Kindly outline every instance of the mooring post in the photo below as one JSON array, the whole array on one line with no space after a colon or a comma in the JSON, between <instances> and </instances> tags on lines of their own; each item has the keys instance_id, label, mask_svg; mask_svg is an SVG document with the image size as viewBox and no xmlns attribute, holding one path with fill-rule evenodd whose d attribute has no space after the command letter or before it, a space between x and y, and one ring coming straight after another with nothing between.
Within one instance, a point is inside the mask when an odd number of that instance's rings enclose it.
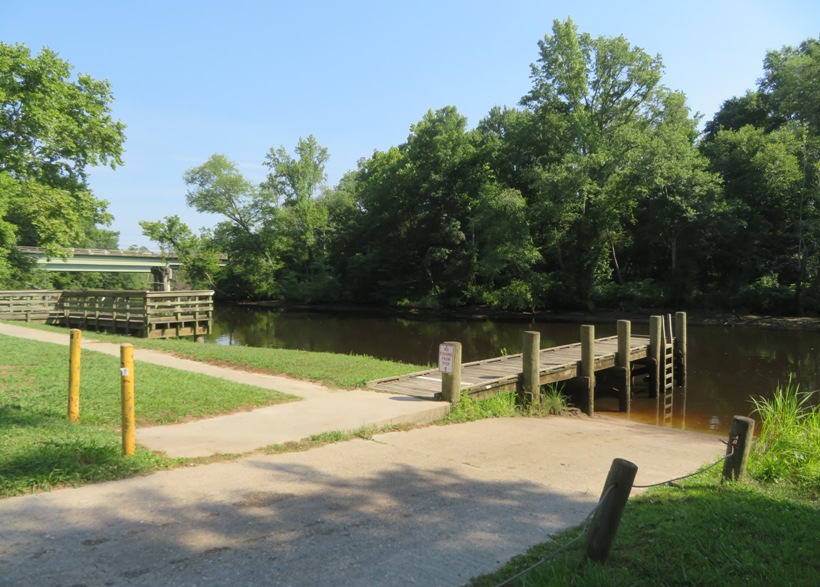
<instances>
[{"instance_id":1,"label":"mooring post","mask_svg":"<svg viewBox=\"0 0 820 587\"><path fill-rule=\"evenodd\" d=\"M123 343L121 346L121 366L120 370L121 376L122 432L122 444L123 454L127 456L133 456L135 453L135 411L133 345L129 343Z\"/></svg>"},{"instance_id":2,"label":"mooring post","mask_svg":"<svg viewBox=\"0 0 820 587\"><path fill-rule=\"evenodd\" d=\"M70 336L69 377L68 417L71 422L75 422L79 421L80 411L80 388L81 366L81 344L82 332L78 329L70 329Z\"/></svg>"},{"instance_id":3,"label":"mooring post","mask_svg":"<svg viewBox=\"0 0 820 587\"><path fill-rule=\"evenodd\" d=\"M461 385L461 380L462 346L460 342L450 341L441 344L439 348L439 367L442 377L442 399L453 404L460 402Z\"/></svg>"},{"instance_id":4,"label":"mooring post","mask_svg":"<svg viewBox=\"0 0 820 587\"><path fill-rule=\"evenodd\" d=\"M583 406L585 412L590 416L594 415L594 396L595 384L594 361L594 325L581 325L581 377L586 378L587 382L586 396L584 399L585 406Z\"/></svg>"},{"instance_id":5,"label":"mooring post","mask_svg":"<svg viewBox=\"0 0 820 587\"><path fill-rule=\"evenodd\" d=\"M540 332L536 331L525 331L523 337L523 344L522 361L523 365L522 378L522 399L526 405L539 404L541 399L540 388Z\"/></svg>"},{"instance_id":6,"label":"mooring post","mask_svg":"<svg viewBox=\"0 0 820 587\"><path fill-rule=\"evenodd\" d=\"M611 465L600 500L591 522L586 541L585 548L586 556L593 561L602 562L606 559L614 541L625 506L631 491L638 468L634 463L620 458L615 458Z\"/></svg>"},{"instance_id":7,"label":"mooring post","mask_svg":"<svg viewBox=\"0 0 820 587\"><path fill-rule=\"evenodd\" d=\"M741 481L745 479L746 475L746 467L752 444L755 423L753 419L741 416L734 416L731 425L723 471L722 475L724 480L736 480Z\"/></svg>"},{"instance_id":8,"label":"mooring post","mask_svg":"<svg viewBox=\"0 0 820 587\"><path fill-rule=\"evenodd\" d=\"M677 312L675 315L675 334L674 349L676 361L676 376L678 386L685 386L687 374L687 316L686 312Z\"/></svg>"},{"instance_id":9,"label":"mooring post","mask_svg":"<svg viewBox=\"0 0 820 587\"><path fill-rule=\"evenodd\" d=\"M617 325L618 349L617 351L616 362L620 377L619 396L619 410L622 412L631 412L631 369L630 356L631 334L631 322L628 320L618 320Z\"/></svg>"},{"instance_id":10,"label":"mooring post","mask_svg":"<svg viewBox=\"0 0 820 587\"><path fill-rule=\"evenodd\" d=\"M656 415L659 415L660 405L660 389L662 384L663 352L664 345L663 318L662 316L655 315L650 317L650 346L649 350L652 363L650 364L649 393L649 397L656 397Z\"/></svg>"}]
</instances>

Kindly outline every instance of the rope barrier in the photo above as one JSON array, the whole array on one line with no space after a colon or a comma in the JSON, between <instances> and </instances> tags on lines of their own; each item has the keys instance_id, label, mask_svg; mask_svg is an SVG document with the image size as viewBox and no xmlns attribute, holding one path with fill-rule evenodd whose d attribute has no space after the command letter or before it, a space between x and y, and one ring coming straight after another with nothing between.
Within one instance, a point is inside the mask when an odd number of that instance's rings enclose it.
<instances>
[{"instance_id":1,"label":"rope barrier","mask_svg":"<svg viewBox=\"0 0 820 587\"><path fill-rule=\"evenodd\" d=\"M584 525L581 529L580 534L570 541L549 554L539 559L536 563L498 584L496 587L503 587L547 561L553 558L576 543L582 538L590 520L600 507L608 493L615 487L613 484L603 493L595 507L586 517L584 521Z\"/></svg>"},{"instance_id":2,"label":"rope barrier","mask_svg":"<svg viewBox=\"0 0 820 587\"><path fill-rule=\"evenodd\" d=\"M721 463L734 454L735 446L733 443L731 452L712 464L704 468L693 473L661 482L645 485L633 485L632 488L649 488L673 483L674 482L692 477L703 473L713 468Z\"/></svg>"},{"instance_id":3,"label":"rope barrier","mask_svg":"<svg viewBox=\"0 0 820 587\"><path fill-rule=\"evenodd\" d=\"M602 495L595 507L586 517L581 530L578 535L570 541L513 576L496 585L496 587L504 587L511 584L515 580L553 558L579 541L584 535L590 520L598 510L608 494L617 485L611 485ZM661 482L645 485L632 485L632 488L649 488L669 484L701 474L711 469L720 464L728 458L734 455L735 449L737 445L737 437L732 438L731 451L718 460L714 463L693 473ZM728 446L729 444L724 441L720 441Z\"/></svg>"}]
</instances>

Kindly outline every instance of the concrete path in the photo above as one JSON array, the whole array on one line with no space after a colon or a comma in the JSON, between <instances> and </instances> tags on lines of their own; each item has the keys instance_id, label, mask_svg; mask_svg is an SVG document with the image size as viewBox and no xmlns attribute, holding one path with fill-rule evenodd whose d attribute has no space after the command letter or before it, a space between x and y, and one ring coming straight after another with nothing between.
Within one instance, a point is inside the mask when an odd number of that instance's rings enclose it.
<instances>
[{"instance_id":1,"label":"concrete path","mask_svg":"<svg viewBox=\"0 0 820 587\"><path fill-rule=\"evenodd\" d=\"M494 570L510 558L559 531L581 523L597 502L613 457L626 458L639 466L636 484L648 484L685 474L720 456L724 448L718 437L676 431L607 417L510 418L389 433L297 453L249 456L231 461L161 472L145 477L0 500L0 586L155 586L279 585L284 586L463 585L473 576ZM184 362L154 352L136 351L137 360L167 361L249 382L245 376L287 392L300 388L305 401L253 411L259 427L246 442L268 444L285 424L277 410L345 399L323 415L326 430L341 430L353 395L296 382L289 388L278 384L290 381ZM194 452L205 442L210 452L236 452L210 440L215 432L185 425L166 428L190 431L155 435L155 446ZM367 418L409 417L399 410L426 403L360 392L394 409ZM226 416L218 427L242 437L251 415ZM25 330L31 337L58 343L68 336L0 325L0 335ZM86 342L88 348L118 353L117 346ZM318 413L308 411L313 426L321 427ZM293 441L307 435L294 424ZM142 431L139 442L151 436Z\"/></svg>"},{"instance_id":2,"label":"concrete path","mask_svg":"<svg viewBox=\"0 0 820 587\"><path fill-rule=\"evenodd\" d=\"M144 446L172 457L203 457L219 454L232 454L248 452L271 444L300 440L312 435L332 431L350 431L366 426L383 426L393 424L427 423L445 416L449 408L448 404L400 395L360 390L344 390L332 389L313 383L284 377L252 373L179 358L160 352L134 348L134 360L193 372L299 396L301 401L176 425L137 429L137 442ZM69 345L68 332L61 334L0 323L0 334L64 345ZM82 348L115 356L120 356L120 346L83 336Z\"/></svg>"}]
</instances>

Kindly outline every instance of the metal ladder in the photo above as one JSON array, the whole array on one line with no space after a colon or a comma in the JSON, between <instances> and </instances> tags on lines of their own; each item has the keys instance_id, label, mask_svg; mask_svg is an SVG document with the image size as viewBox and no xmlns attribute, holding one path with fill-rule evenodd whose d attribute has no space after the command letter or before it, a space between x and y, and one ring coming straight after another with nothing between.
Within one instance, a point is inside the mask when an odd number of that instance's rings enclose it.
<instances>
[{"instance_id":1,"label":"metal ladder","mask_svg":"<svg viewBox=\"0 0 820 587\"><path fill-rule=\"evenodd\" d=\"M674 343L671 314L666 314L663 324L663 354L662 381L661 389L659 390L662 395L663 413L663 419L664 425L671 425L673 416L674 369Z\"/></svg>"}]
</instances>

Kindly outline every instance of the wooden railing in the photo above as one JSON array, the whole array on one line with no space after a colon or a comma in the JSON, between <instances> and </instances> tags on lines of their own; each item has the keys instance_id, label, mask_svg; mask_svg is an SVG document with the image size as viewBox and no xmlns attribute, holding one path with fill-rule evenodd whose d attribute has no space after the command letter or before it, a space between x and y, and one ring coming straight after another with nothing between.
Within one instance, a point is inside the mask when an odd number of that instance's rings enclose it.
<instances>
[{"instance_id":1,"label":"wooden railing","mask_svg":"<svg viewBox=\"0 0 820 587\"><path fill-rule=\"evenodd\" d=\"M158 338L181 336L196 336L210 333L213 319L213 292L198 290L166 292L159 292L124 290L84 290L80 291L26 291L0 292L0 319L44 322L82 329L131 334L139 337Z\"/></svg>"},{"instance_id":2,"label":"wooden railing","mask_svg":"<svg viewBox=\"0 0 820 587\"><path fill-rule=\"evenodd\" d=\"M20 320L30 322L47 322L52 316L63 292L59 290L21 290L17 291L0 291L0 319L9 320Z\"/></svg>"}]
</instances>

